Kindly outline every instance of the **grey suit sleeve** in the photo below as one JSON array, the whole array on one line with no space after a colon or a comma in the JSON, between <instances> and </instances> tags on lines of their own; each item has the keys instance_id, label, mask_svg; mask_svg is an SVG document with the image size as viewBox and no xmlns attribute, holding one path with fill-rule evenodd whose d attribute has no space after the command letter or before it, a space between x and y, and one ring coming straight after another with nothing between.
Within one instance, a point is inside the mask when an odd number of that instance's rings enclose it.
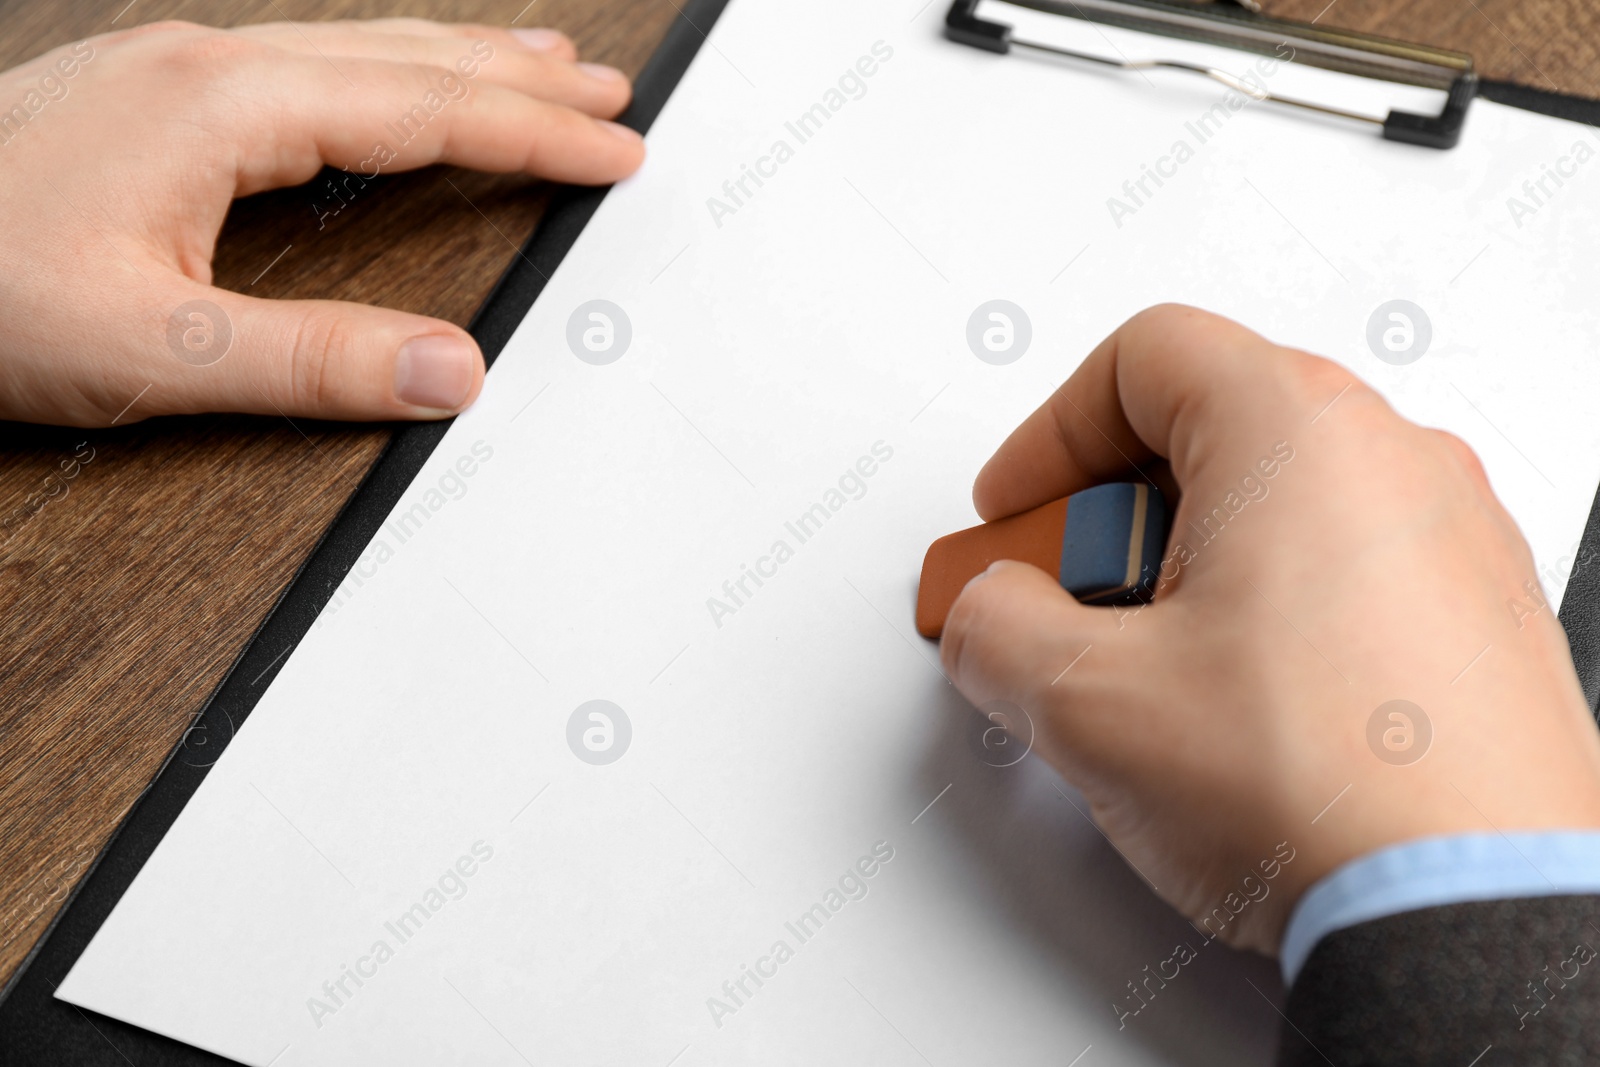
<instances>
[{"instance_id":1,"label":"grey suit sleeve","mask_svg":"<svg viewBox=\"0 0 1600 1067\"><path fill-rule=\"evenodd\" d=\"M1366 1067L1435 1064L1457 1067L1499 1067L1507 1064L1600 1065L1600 896L1573 895L1460 903L1401 913L1336 931L1317 944L1290 991L1280 1043L1279 1067Z\"/></svg>"}]
</instances>

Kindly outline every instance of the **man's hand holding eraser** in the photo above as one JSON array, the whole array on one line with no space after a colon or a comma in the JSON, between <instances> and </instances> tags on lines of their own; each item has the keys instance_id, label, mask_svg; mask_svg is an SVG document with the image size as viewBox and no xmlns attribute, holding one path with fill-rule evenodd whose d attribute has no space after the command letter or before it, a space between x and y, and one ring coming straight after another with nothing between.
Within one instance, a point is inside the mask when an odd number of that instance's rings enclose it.
<instances>
[{"instance_id":1,"label":"man's hand holding eraser","mask_svg":"<svg viewBox=\"0 0 1600 1067\"><path fill-rule=\"evenodd\" d=\"M1374 922L1337 934L1362 918L1415 922L1489 896L1523 909L1556 892L1517 855L1576 848L1582 862L1562 866L1561 893L1600 893L1600 740L1553 610L1510 611L1537 578L1530 552L1469 448L1452 435L1411 424L1340 365L1271 343L1231 322L1191 308L1164 305L1136 315L1100 345L1051 399L1014 432L978 475L973 498L985 525L937 540L928 553L916 615L919 632L942 636L941 658L951 680L975 705L1006 699L1033 718L1039 752L1088 798L1094 818L1121 854L1207 937L1285 957L1286 976L1333 967ZM1348 1011L1399 1021L1414 1007L1376 987ZM1511 1013L1461 1024L1448 1040L1484 1044L1518 1021ZM1242 877L1261 885L1260 862L1291 853L1265 894L1240 907ZM1170 535L1148 475L1177 485ZM1335 1060L1366 1046L1340 1043L1337 1018L1315 1043ZM1407 893L1363 913L1361 893L1399 881ZM1508 1001L1531 976L1491 968ZM1152 604L1131 610L1084 601L1148 598L1157 572ZM1464 869L1440 882L1438 849ZM1243 507L1241 475L1263 483ZM1439 961L1461 953L1438 946Z\"/></svg>"}]
</instances>

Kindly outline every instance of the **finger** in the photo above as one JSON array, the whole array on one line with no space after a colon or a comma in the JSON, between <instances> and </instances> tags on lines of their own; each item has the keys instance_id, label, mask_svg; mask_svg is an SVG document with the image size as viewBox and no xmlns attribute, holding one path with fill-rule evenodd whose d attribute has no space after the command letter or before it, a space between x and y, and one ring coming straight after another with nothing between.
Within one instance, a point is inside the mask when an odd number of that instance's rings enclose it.
<instances>
[{"instance_id":1,"label":"finger","mask_svg":"<svg viewBox=\"0 0 1600 1067\"><path fill-rule=\"evenodd\" d=\"M523 172L563 182L607 185L633 172L643 160L643 138L624 127L496 85L457 86L453 95L440 92L441 69L387 61L342 57L336 66L322 60L263 48L279 58L271 75L283 105L273 111L273 136L242 141L238 194L308 181L325 162L365 178L442 162L491 172ZM285 78L281 57L293 63L291 75Z\"/></svg>"},{"instance_id":2,"label":"finger","mask_svg":"<svg viewBox=\"0 0 1600 1067\"><path fill-rule=\"evenodd\" d=\"M1002 698L1025 707L1035 706L1040 693L1057 686L1071 673L1085 649L1117 627L1113 611L1081 605L1044 571L1026 563L999 561L968 584L952 606L944 626L939 652L948 677L975 705Z\"/></svg>"},{"instance_id":3,"label":"finger","mask_svg":"<svg viewBox=\"0 0 1600 1067\"><path fill-rule=\"evenodd\" d=\"M546 101L572 107L592 116L607 118L620 114L631 98L631 88L625 74L609 66L571 62L567 56L530 47L507 32L481 36L416 35L379 32L360 22L331 22L327 23L272 23L240 28L234 32L307 56L327 59L336 65L341 57L390 60L440 68L457 76L452 81L494 83ZM452 82L443 89L455 92ZM555 35L555 41L565 42L565 38Z\"/></svg>"},{"instance_id":4,"label":"finger","mask_svg":"<svg viewBox=\"0 0 1600 1067\"><path fill-rule=\"evenodd\" d=\"M578 53L576 46L563 32L550 28L502 27L476 23L453 23L407 17L389 17L364 20L344 20L345 24L380 33L424 37L483 39L499 48L502 42L548 53L558 59L576 60Z\"/></svg>"},{"instance_id":5,"label":"finger","mask_svg":"<svg viewBox=\"0 0 1600 1067\"><path fill-rule=\"evenodd\" d=\"M450 323L404 312L335 301L280 301L256 299L209 287L191 287L173 300L180 318L177 329L168 326L167 340L178 360L162 362L162 383L154 393L165 410L181 412L230 411L342 420L434 419L454 414L475 399L482 387L484 368L479 347L465 331ZM193 300L209 301L211 308L192 305Z\"/></svg>"},{"instance_id":6,"label":"finger","mask_svg":"<svg viewBox=\"0 0 1600 1067\"><path fill-rule=\"evenodd\" d=\"M987 520L1013 514L1105 481L1132 479L1162 459L1169 461L1176 484L1187 490L1202 459L1227 467L1247 462L1292 414L1310 416L1316 407L1356 380L1336 364L1275 345L1230 320L1191 308L1167 304L1139 313L1102 342L1057 392L1012 433L978 475L973 493L978 512Z\"/></svg>"}]
</instances>

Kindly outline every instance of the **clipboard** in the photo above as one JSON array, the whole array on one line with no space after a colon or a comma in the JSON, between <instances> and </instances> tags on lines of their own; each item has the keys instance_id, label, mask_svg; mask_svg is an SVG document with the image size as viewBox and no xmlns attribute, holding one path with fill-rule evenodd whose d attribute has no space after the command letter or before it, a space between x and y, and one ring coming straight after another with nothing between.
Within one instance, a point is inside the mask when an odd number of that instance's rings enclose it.
<instances>
[{"instance_id":1,"label":"clipboard","mask_svg":"<svg viewBox=\"0 0 1600 1067\"><path fill-rule=\"evenodd\" d=\"M1470 55L1371 35L1270 18L1244 7L1174 3L1167 0L1013 0L1020 6L1085 21L1222 46L1355 75L1443 90L1446 98L1438 113L1431 115L1395 109L1382 116L1269 91L1216 68L1176 59L1131 60L1125 57L1069 49L1036 40L1016 37L1009 25L977 16L980 0L955 0L946 16L946 36L955 41L1002 54L1021 49L1129 71L1155 69L1178 70L1207 77L1256 100L1377 126L1385 139L1445 150L1458 143L1478 81Z\"/></svg>"},{"instance_id":2,"label":"clipboard","mask_svg":"<svg viewBox=\"0 0 1600 1067\"><path fill-rule=\"evenodd\" d=\"M165 763L0 997L0 1065L54 1062L124 1064L127 1056L140 1063L217 1064L233 1062L105 1016L93 1015L53 998L51 993L144 865L206 774L211 761L253 709L285 647L299 644L445 432L447 424L431 423L401 428ZM492 363L605 196L604 190L573 190L561 197L475 317L470 330ZM697 0L687 4L637 83L634 103L624 120L638 130L649 128L728 0ZM1600 693L1600 566L1576 567L1560 613L1591 709ZM1600 126L1600 103L1479 80L1474 94L1530 110ZM1592 559L1600 548L1600 503L1597 499L1586 524L1580 557Z\"/></svg>"},{"instance_id":3,"label":"clipboard","mask_svg":"<svg viewBox=\"0 0 1600 1067\"><path fill-rule=\"evenodd\" d=\"M1271 92L1217 69L1177 59L1131 60L1124 56L1077 50L1015 35L1010 24L979 16L982 0L953 0L945 16L945 35L953 41L1002 55L1018 50L1127 71L1168 69L1206 77L1256 100L1376 127L1385 139L1435 149L1450 149L1459 142L1473 98L1480 97L1525 110L1600 126L1600 102L1480 78L1466 53L1262 15L1253 0L1195 4L1178 0L1005 0L1009 4L1072 19L1229 48L1367 78L1442 90L1445 100L1436 115L1394 109L1380 116L1341 106L1337 101L1317 101Z\"/></svg>"}]
</instances>

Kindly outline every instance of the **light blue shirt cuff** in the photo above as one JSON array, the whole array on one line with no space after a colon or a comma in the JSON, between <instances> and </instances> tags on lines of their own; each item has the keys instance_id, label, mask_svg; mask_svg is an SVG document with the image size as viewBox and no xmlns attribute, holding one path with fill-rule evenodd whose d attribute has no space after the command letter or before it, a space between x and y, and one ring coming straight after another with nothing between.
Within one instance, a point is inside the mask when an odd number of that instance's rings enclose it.
<instances>
[{"instance_id":1,"label":"light blue shirt cuff","mask_svg":"<svg viewBox=\"0 0 1600 1067\"><path fill-rule=\"evenodd\" d=\"M1419 839L1383 849L1345 864L1312 886L1295 906L1279 952L1286 986L1292 984L1317 943L1328 934L1350 926L1412 910L1463 902L1577 894L1600 894L1600 831L1538 831L1506 833L1474 833Z\"/></svg>"}]
</instances>

